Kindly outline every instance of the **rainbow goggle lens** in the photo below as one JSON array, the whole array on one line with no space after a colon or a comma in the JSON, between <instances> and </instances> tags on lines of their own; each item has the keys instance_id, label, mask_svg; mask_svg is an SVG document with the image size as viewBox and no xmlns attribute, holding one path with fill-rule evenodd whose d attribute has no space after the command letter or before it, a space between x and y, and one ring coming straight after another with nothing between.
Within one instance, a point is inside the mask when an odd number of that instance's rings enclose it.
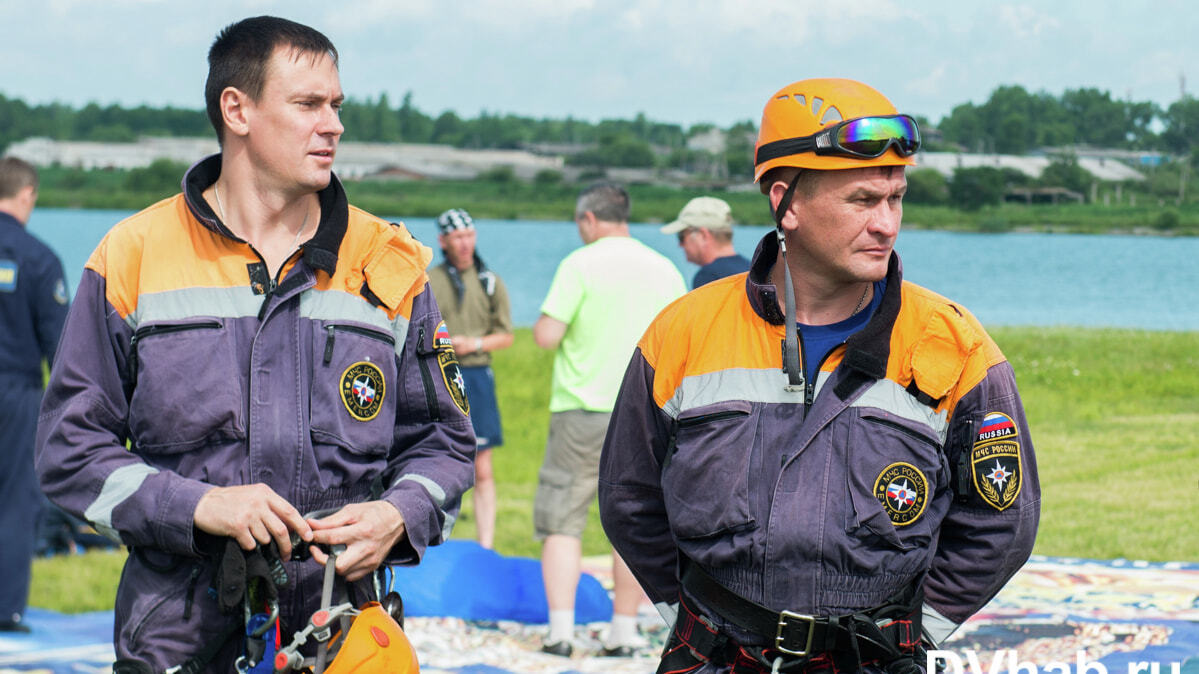
<instances>
[{"instance_id":1,"label":"rainbow goggle lens","mask_svg":"<svg viewBox=\"0 0 1199 674\"><path fill-rule=\"evenodd\" d=\"M780 157L809 152L819 155L833 155L864 159L873 159L881 156L892 147L899 156L906 157L916 154L920 145L920 135L917 123L911 116L901 115L861 117L843 121L809 136L781 140L767 143L758 148L755 159L755 166Z\"/></svg>"}]
</instances>

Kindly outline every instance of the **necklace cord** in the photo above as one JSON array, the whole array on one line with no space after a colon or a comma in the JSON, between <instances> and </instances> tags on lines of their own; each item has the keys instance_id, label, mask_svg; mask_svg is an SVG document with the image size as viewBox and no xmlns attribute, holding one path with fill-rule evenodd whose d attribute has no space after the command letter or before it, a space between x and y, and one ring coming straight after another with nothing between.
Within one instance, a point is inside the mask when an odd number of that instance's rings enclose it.
<instances>
[{"instance_id":1,"label":"necklace cord","mask_svg":"<svg viewBox=\"0 0 1199 674\"><path fill-rule=\"evenodd\" d=\"M310 210L306 208L304 218L300 227L290 245L290 250L294 251L297 247L298 242L301 235L307 227L307 223L309 218ZM213 192L220 220L228 226L223 211L223 207L220 199L218 186L215 182L213 185Z\"/></svg>"}]
</instances>

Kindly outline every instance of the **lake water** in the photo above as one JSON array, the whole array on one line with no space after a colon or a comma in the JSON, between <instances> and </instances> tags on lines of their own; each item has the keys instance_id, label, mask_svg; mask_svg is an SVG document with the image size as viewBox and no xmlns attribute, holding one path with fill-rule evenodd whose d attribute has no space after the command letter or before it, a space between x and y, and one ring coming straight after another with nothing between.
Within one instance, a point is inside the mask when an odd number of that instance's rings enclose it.
<instances>
[{"instance_id":1,"label":"lake water","mask_svg":"<svg viewBox=\"0 0 1199 674\"><path fill-rule=\"evenodd\" d=\"M904 230L896 247L904 262L905 277L964 304L986 325L1069 325L1126 327L1160 330L1199 330L1199 238L1167 238L1113 235L1011 234L979 234ZM478 220L478 249L488 265L504 279L511 293L514 323L524 327L534 323L558 262L580 244L573 222ZM83 265L107 229L132 212L38 208L29 222L29 230L56 250L63 261L70 288L76 286ZM632 235L672 259L689 283L697 268L686 261L675 237L659 234L657 225L631 224ZM432 218L390 218L404 221L415 236L436 249L436 229ZM741 227L736 230L735 247L748 258L767 227Z\"/></svg>"}]
</instances>

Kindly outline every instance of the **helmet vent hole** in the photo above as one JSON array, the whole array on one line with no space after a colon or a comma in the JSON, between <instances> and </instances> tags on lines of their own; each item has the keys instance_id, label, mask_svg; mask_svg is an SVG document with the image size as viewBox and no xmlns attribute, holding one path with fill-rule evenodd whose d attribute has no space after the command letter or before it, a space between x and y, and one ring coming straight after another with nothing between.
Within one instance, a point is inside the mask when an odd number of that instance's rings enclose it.
<instances>
[{"instance_id":1,"label":"helmet vent hole","mask_svg":"<svg viewBox=\"0 0 1199 674\"><path fill-rule=\"evenodd\" d=\"M824 99L817 97L813 97L811 101L811 105L812 115L819 118L821 109L824 103Z\"/></svg>"},{"instance_id":2,"label":"helmet vent hole","mask_svg":"<svg viewBox=\"0 0 1199 674\"><path fill-rule=\"evenodd\" d=\"M838 122L843 121L843 117L838 108L834 106L828 106L821 117L820 125L823 126Z\"/></svg>"}]
</instances>

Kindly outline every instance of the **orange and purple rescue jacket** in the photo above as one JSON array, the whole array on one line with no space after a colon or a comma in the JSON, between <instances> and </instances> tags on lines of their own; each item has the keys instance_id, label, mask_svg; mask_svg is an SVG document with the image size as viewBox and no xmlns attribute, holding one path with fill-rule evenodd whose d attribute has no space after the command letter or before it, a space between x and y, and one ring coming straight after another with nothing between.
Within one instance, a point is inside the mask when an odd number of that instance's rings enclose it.
<instances>
[{"instance_id":1,"label":"orange and purple rescue jacket","mask_svg":"<svg viewBox=\"0 0 1199 674\"><path fill-rule=\"evenodd\" d=\"M215 155L194 166L183 179L184 192L152 206L113 227L87 262L63 335L41 411L36 467L49 498L132 549L118 594L115 626L118 657L150 662L158 672L181 663L238 616L220 616L209 592L211 569L200 559L206 540L192 525L196 503L211 487L265 483L303 513L381 497L402 513L407 532L387 561L416 564L426 547L447 540L463 492L472 485L474 440L457 363L424 271L432 254L404 229L349 206L337 178L319 194L322 215L317 231L272 279L258 253L221 223L200 194L220 175L220 157ZM298 630L319 604L322 567L310 560L290 563L280 608L285 623Z\"/></svg>"},{"instance_id":2,"label":"orange and purple rescue jacket","mask_svg":"<svg viewBox=\"0 0 1199 674\"><path fill-rule=\"evenodd\" d=\"M924 583L926 628L943 635L983 606L1029 557L1039 516L1039 487L1033 449L1011 366L974 317L955 303L903 280L898 256L893 254L882 301L867 325L821 362L818 378L791 392L782 366L783 316L769 275L778 253L773 232L762 239L749 272L710 283L667 306L645 333L629 365L604 446L599 487L602 522L610 539L655 603L669 607L680 595L678 564L683 555L732 591L773 610L815 615L842 615L876 607L912 583ZM714 617L717 626L735 634L736 627Z\"/></svg>"}]
</instances>

